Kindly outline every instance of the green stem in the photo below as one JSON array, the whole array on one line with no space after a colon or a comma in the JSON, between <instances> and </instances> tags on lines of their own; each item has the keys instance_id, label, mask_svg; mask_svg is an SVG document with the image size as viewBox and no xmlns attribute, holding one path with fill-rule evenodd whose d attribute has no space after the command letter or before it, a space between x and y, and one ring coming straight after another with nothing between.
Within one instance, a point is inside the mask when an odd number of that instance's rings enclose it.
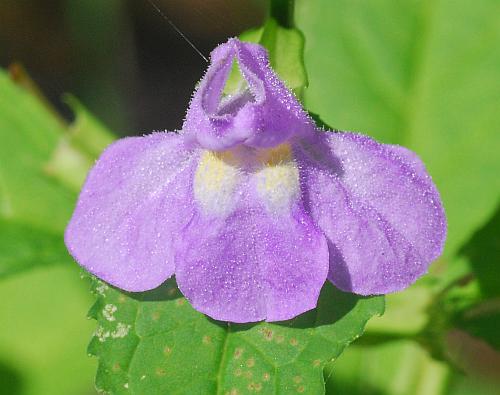
<instances>
[{"instance_id":1,"label":"green stem","mask_svg":"<svg viewBox=\"0 0 500 395\"><path fill-rule=\"evenodd\" d=\"M281 26L288 28L292 28L294 25L294 0L271 0L270 8L271 6L270 16L276 20Z\"/></svg>"}]
</instances>

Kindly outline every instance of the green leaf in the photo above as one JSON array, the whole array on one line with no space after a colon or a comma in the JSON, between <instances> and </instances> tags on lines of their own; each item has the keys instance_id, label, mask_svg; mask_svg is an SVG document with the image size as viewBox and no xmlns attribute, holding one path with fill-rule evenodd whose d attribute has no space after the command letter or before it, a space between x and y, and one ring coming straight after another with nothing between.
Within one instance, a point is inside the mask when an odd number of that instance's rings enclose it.
<instances>
[{"instance_id":1,"label":"green leaf","mask_svg":"<svg viewBox=\"0 0 500 395\"><path fill-rule=\"evenodd\" d=\"M26 225L11 221L0 219L0 278L37 266L44 266L56 263L72 263L73 261L67 253L61 233L56 233L41 229L34 228L30 225Z\"/></svg>"},{"instance_id":2,"label":"green leaf","mask_svg":"<svg viewBox=\"0 0 500 395\"><path fill-rule=\"evenodd\" d=\"M65 131L64 127L38 100L35 96L17 86L11 81L6 73L0 70L0 138L1 142L0 147L0 217L6 219L54 232L62 232L71 213L75 198L75 194L54 181L44 173L44 167Z\"/></svg>"},{"instance_id":3,"label":"green leaf","mask_svg":"<svg viewBox=\"0 0 500 395\"><path fill-rule=\"evenodd\" d=\"M460 251L460 254L466 257L469 263L469 266L476 279L478 280L482 295L485 297L500 297L500 276L498 276L498 260L500 256L500 206L499 206L491 219L482 228L478 230Z\"/></svg>"},{"instance_id":4,"label":"green leaf","mask_svg":"<svg viewBox=\"0 0 500 395\"><path fill-rule=\"evenodd\" d=\"M281 27L274 19L269 19L262 28L248 30L239 36L242 41L258 43L262 45L268 50L271 65L277 74L298 97L301 97L303 90L308 84L303 55L304 51L304 38L302 34L298 29ZM236 90L240 86L241 76L237 67L234 67L229 77L226 87L226 92L231 92Z\"/></svg>"},{"instance_id":5,"label":"green leaf","mask_svg":"<svg viewBox=\"0 0 500 395\"><path fill-rule=\"evenodd\" d=\"M416 151L422 158L442 194L450 226L445 255L452 256L474 231L490 218L497 204L500 188L499 166L500 126L500 22L500 3L496 0L480 0L473 2L466 0L421 1L375 0L360 1L344 0L297 0L295 20L306 36L305 58L310 84L304 96L308 109L320 115L329 124L342 130L357 130L367 133L384 142L402 144Z\"/></svg>"},{"instance_id":6,"label":"green leaf","mask_svg":"<svg viewBox=\"0 0 500 395\"><path fill-rule=\"evenodd\" d=\"M500 253L500 207L491 220L473 235L460 252L466 259L470 272L454 284L444 296L444 302L450 311L450 325L465 331L471 335L484 341L500 351L500 338L497 331L500 326L500 281L497 264Z\"/></svg>"},{"instance_id":7,"label":"green leaf","mask_svg":"<svg viewBox=\"0 0 500 395\"><path fill-rule=\"evenodd\" d=\"M14 83L4 71L0 70L0 163L0 278L28 268L55 263L65 263L71 261L63 242L63 231L70 217L78 191L88 170L102 149L112 141L112 135L107 131L73 98L68 99L76 114L76 120L74 124L67 127L42 98L30 80L28 84L23 84L29 77L21 73L19 84Z\"/></svg>"},{"instance_id":8,"label":"green leaf","mask_svg":"<svg viewBox=\"0 0 500 395\"><path fill-rule=\"evenodd\" d=\"M269 19L262 29L262 33L260 37L259 43L268 49L270 56L270 61L271 65L276 72L286 83L288 87L298 94L308 85L307 75L304 63L304 38L301 32L297 29L281 27L274 19Z\"/></svg>"},{"instance_id":9,"label":"green leaf","mask_svg":"<svg viewBox=\"0 0 500 395\"><path fill-rule=\"evenodd\" d=\"M214 393L227 394L258 392L264 394L305 393L318 394L324 391L322 371L325 364L338 356L347 345L361 335L368 319L374 315L382 314L384 307L383 297L365 298L338 291L328 283L323 289L317 308L292 320L278 323L232 324L215 321L194 310L178 291L173 279L154 291L138 294L126 294L97 281L94 288L99 298L89 314L99 322L88 351L99 358L96 386L102 392L117 394L167 393L172 394Z\"/></svg>"},{"instance_id":10,"label":"green leaf","mask_svg":"<svg viewBox=\"0 0 500 395\"><path fill-rule=\"evenodd\" d=\"M0 227L1 231L0 252L0 277L35 266L58 262L68 262L68 256L62 240L62 232L72 210L75 194L52 180L43 170L64 131L64 126L35 96L15 85L4 72L0 70Z\"/></svg>"}]
</instances>

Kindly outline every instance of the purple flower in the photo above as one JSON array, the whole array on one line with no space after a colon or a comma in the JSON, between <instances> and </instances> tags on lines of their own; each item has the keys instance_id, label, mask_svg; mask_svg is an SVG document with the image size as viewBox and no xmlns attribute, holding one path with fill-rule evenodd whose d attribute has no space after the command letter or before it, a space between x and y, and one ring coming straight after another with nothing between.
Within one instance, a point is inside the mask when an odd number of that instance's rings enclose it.
<instances>
[{"instance_id":1,"label":"purple flower","mask_svg":"<svg viewBox=\"0 0 500 395\"><path fill-rule=\"evenodd\" d=\"M182 130L178 133L165 132L119 140L104 151L87 178L65 236L69 251L82 266L106 282L128 291L144 291L157 287L175 273L179 288L196 309L216 319L236 322L273 321L290 319L316 306L319 293L326 278L342 290L364 295L383 294L403 289L415 281L441 253L446 233L445 216L438 192L418 156L403 147L380 144L365 135L319 131L296 99L270 68L266 51L260 46L232 39L212 51L210 68L193 96ZM244 82L236 95L223 95L228 76L236 60Z\"/></svg>"}]
</instances>

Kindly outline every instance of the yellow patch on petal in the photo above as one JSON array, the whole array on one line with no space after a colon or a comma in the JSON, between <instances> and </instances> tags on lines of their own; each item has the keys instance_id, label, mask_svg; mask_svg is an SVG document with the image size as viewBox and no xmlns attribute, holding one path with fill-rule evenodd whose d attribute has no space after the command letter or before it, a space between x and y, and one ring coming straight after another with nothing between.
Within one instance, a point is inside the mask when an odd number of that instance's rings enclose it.
<instances>
[{"instance_id":1,"label":"yellow patch on petal","mask_svg":"<svg viewBox=\"0 0 500 395\"><path fill-rule=\"evenodd\" d=\"M292 155L291 148L289 144L281 144L275 147L267 149L262 149L256 150L257 155L256 156L259 162L266 166L275 166L282 165L292 160Z\"/></svg>"},{"instance_id":2,"label":"yellow patch on petal","mask_svg":"<svg viewBox=\"0 0 500 395\"><path fill-rule=\"evenodd\" d=\"M268 211L276 213L289 209L291 205L298 197L300 191L299 180L299 172L297 167L291 157L291 151L288 145L283 144L267 153L267 159L264 166L256 173L256 185L258 194Z\"/></svg>"},{"instance_id":3,"label":"yellow patch on petal","mask_svg":"<svg viewBox=\"0 0 500 395\"><path fill-rule=\"evenodd\" d=\"M194 194L197 201L206 212L215 215L223 215L232 211L236 202L237 197L234 192L238 183L247 179L255 189L265 208L273 214L288 209L298 196L300 191L299 184L299 171L292 158L292 153L290 145L282 144L276 147L267 149L254 149L242 146L237 147L230 150L219 152L207 151L202 156L195 175L194 184Z\"/></svg>"}]
</instances>

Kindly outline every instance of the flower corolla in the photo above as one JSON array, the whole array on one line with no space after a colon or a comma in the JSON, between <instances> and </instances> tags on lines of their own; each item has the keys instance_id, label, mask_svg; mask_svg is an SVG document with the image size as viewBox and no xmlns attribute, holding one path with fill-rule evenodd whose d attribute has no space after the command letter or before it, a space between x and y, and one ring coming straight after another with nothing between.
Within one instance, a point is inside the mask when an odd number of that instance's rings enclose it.
<instances>
[{"instance_id":1,"label":"flower corolla","mask_svg":"<svg viewBox=\"0 0 500 395\"><path fill-rule=\"evenodd\" d=\"M153 289L175 274L178 287L195 308L215 319L236 322L288 320L315 307L322 287L327 279L342 290L364 295L384 294L404 289L426 272L429 265L442 252L446 231L444 211L436 188L418 156L403 147L381 144L361 134L320 130L271 68L266 51L260 46L231 39L211 52L211 62L190 103L182 130L121 139L107 148L88 175L65 235L66 246L79 264L101 279L121 289L135 292ZM225 94L226 83L235 63L239 68L242 84L235 93Z\"/></svg>"}]
</instances>

